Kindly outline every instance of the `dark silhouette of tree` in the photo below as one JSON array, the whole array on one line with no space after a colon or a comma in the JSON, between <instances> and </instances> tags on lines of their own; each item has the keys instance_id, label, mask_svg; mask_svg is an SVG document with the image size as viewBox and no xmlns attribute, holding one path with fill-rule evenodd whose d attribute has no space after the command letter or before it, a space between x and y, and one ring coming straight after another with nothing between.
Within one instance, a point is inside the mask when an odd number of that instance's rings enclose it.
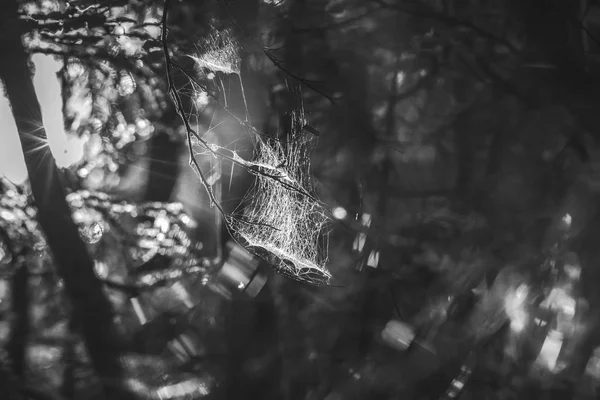
<instances>
[{"instance_id":1,"label":"dark silhouette of tree","mask_svg":"<svg viewBox=\"0 0 600 400\"><path fill-rule=\"evenodd\" d=\"M122 368L119 359L118 343L115 338L111 307L104 294L100 282L94 273L94 265L71 217L71 212L66 202L66 194L62 182L62 177L55 164L48 145L40 108L34 88L27 55L21 42L22 28L17 12L18 2L7 2L3 7L2 19L1 50L12 62L3 62L0 68L0 76L15 119L21 144L25 158L32 191L38 212L38 221L44 233L58 271L65 284L65 288L73 308L74 317L79 323L94 368L103 380L108 394L119 398L123 395L116 388L121 376ZM23 365L17 365L18 369L22 371Z\"/></svg>"}]
</instances>

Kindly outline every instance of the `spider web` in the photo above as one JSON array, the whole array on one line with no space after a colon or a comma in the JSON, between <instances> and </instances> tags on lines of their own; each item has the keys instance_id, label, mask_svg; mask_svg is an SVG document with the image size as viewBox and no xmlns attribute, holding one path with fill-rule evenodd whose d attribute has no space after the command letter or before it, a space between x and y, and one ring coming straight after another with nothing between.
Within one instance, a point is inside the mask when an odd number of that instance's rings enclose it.
<instances>
[{"instance_id":1,"label":"spider web","mask_svg":"<svg viewBox=\"0 0 600 400\"><path fill-rule=\"evenodd\" d=\"M327 257L327 235L326 231L328 220L323 204L317 199L310 177L310 157L314 138L304 130L307 124L299 88L295 86L288 86L292 99L293 109L289 114L290 121L289 130L282 138L274 139L259 132L249 123L248 110L241 74L240 47L230 29L214 30L198 47L198 54L189 56L196 62L200 74L210 75L206 71L238 76L245 107L245 121L228 109L226 96L222 81L217 75L213 75L213 88L222 93L224 104L220 103L207 87L193 81L193 89L204 92L214 100L233 118L242 124L254 141L254 160L245 160L234 151L213 143L193 141L192 156L210 155L227 159L235 165L242 167L255 176L254 184L245 197L239 210L244 210L233 215L224 215L228 227L236 238L251 251L270 262L279 273L300 281L316 284L329 283L331 275L326 267Z\"/></svg>"},{"instance_id":2,"label":"spider web","mask_svg":"<svg viewBox=\"0 0 600 400\"><path fill-rule=\"evenodd\" d=\"M189 55L198 65L214 72L222 72L226 74L235 74L239 75L241 70L241 66L240 47L231 30L227 29L220 30L214 29L203 40L198 46L198 50L197 55Z\"/></svg>"},{"instance_id":3,"label":"spider web","mask_svg":"<svg viewBox=\"0 0 600 400\"><path fill-rule=\"evenodd\" d=\"M291 120L290 131L281 139L269 139L263 136L256 136L254 165L260 168L263 174L257 174L254 184L242 202L243 218L231 218L228 222L238 236L258 255L269 260L278 272L297 280L318 284L328 283L331 275L326 266L327 258L327 232L328 219L323 204L316 199L310 176L310 155L314 142L303 129L307 124L299 93L296 91L296 107L289 115ZM272 179L273 175L280 179Z\"/></svg>"}]
</instances>

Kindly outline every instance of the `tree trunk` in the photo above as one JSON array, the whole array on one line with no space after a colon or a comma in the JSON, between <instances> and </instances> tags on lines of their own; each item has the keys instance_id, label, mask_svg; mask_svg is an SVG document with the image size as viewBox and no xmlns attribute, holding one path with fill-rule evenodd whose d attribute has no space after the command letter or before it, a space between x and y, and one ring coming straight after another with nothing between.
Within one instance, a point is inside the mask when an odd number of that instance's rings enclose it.
<instances>
[{"instance_id":1,"label":"tree trunk","mask_svg":"<svg viewBox=\"0 0 600 400\"><path fill-rule=\"evenodd\" d=\"M74 316L80 323L82 333L93 367L103 380L108 391L115 396L114 384L118 382L122 371L115 340L111 307L103 293L101 284L95 275L93 261L79 235L78 228L73 222L62 182L63 178L56 165L48 145L40 107L34 88L27 55L21 41L21 32L19 18L17 13L18 5L17 0L11 0L4 4L0 21L0 51L4 61L0 62L0 79L4 84L5 92L11 105L25 159L32 192L38 210L37 217L59 274L64 282L66 293L73 306Z\"/></svg>"},{"instance_id":2,"label":"tree trunk","mask_svg":"<svg viewBox=\"0 0 600 400\"><path fill-rule=\"evenodd\" d=\"M22 262L12 278L12 285L11 292L13 313L16 316L8 345L8 353L10 357L13 371L19 380L23 380L25 374L26 362L26 351L27 339L30 327L28 279L29 275L26 263Z\"/></svg>"},{"instance_id":3,"label":"tree trunk","mask_svg":"<svg viewBox=\"0 0 600 400\"><path fill-rule=\"evenodd\" d=\"M25 396L19 391L19 386L14 377L9 371L7 367L2 364L4 360L0 359L0 393L2 393L3 399L10 400L24 400Z\"/></svg>"},{"instance_id":4,"label":"tree trunk","mask_svg":"<svg viewBox=\"0 0 600 400\"><path fill-rule=\"evenodd\" d=\"M174 139L170 137L168 133L163 131L156 133L149 142L150 146L149 153L149 174L144 196L144 201L152 201L165 202L169 201L175 188L179 172L179 163L181 144Z\"/></svg>"}]
</instances>

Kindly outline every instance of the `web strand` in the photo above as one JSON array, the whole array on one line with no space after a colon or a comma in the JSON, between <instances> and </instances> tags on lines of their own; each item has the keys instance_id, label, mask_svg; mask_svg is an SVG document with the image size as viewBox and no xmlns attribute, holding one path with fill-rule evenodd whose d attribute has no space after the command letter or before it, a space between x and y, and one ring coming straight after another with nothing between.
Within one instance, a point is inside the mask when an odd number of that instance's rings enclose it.
<instances>
[{"instance_id":1,"label":"web strand","mask_svg":"<svg viewBox=\"0 0 600 400\"><path fill-rule=\"evenodd\" d=\"M254 163L276 171L290 180L295 188L299 188L312 196L306 196L301 193L262 175L257 175L254 186L249 193L244 204L244 219L252 223L234 223L234 229L249 247L261 252L268 252L273 256L276 269L280 272L299 280L314 283L328 283L331 275L326 266L326 232L328 220L324 207L314 196L310 177L309 166L311 140L303 134L302 128L305 124L304 112L301 105L291 113L291 132L288 132L286 141L269 141L262 137L257 137ZM261 222L269 227L259 226L255 222Z\"/></svg>"},{"instance_id":2,"label":"web strand","mask_svg":"<svg viewBox=\"0 0 600 400\"><path fill-rule=\"evenodd\" d=\"M298 280L318 284L329 283L331 276L326 267L327 241L326 227L329 220L324 207L315 196L310 177L310 156L311 140L303 133L303 127L307 126L299 90L295 87L289 90L296 99L294 109L290 114L291 123L285 139L267 137L256 130L249 122L247 103L240 74L241 60L239 54L239 46L229 30L212 33L199 49L200 53L191 57L201 69L239 76L245 108L245 121L237 116L218 100L215 95L171 60L166 43L167 31L166 26L167 0L162 21L163 33L162 37L170 92L186 129L190 154L190 162L208 193L211 202L225 218L227 228L251 250L263 257L269 259L277 271ZM183 110L181 98L170 77L172 67L178 68L187 76L197 89L203 91L245 128L255 142L255 158L251 161L245 160L234 151L207 141L190 127L189 121ZM236 215L225 214L213 190L196 161L196 154L204 154L231 161L233 165L241 166L255 176L255 183L243 202L243 213Z\"/></svg>"}]
</instances>

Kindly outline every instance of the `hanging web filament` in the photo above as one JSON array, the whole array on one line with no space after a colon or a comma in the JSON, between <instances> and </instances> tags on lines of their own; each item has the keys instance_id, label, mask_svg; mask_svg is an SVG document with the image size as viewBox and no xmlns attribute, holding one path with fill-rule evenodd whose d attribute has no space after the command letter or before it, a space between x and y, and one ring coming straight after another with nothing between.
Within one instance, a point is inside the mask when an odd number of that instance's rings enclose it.
<instances>
[{"instance_id":1,"label":"hanging web filament","mask_svg":"<svg viewBox=\"0 0 600 400\"><path fill-rule=\"evenodd\" d=\"M302 127L306 125L303 108L300 106L289 115L292 120L291 129L285 140L270 140L261 136L256 138L255 159L252 163L268 174L257 174L254 185L246 197L243 219L231 221L232 227L248 246L259 252L266 252L273 256L276 269L280 272L298 280L316 283L328 282L332 276L326 267L327 228L328 219L322 204L315 198L310 176L310 150L312 140L303 133ZM271 177L277 176L278 180Z\"/></svg>"}]
</instances>

